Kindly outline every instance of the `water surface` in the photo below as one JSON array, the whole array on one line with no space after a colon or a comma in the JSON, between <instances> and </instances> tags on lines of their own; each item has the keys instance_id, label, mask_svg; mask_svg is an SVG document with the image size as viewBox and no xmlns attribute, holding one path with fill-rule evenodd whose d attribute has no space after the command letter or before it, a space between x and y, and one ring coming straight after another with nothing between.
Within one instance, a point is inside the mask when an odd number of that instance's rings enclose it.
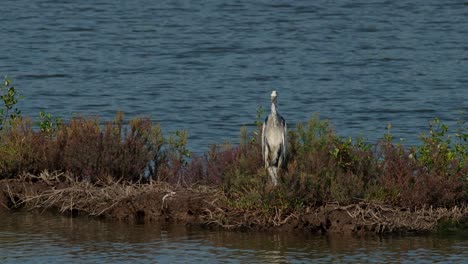
<instances>
[{"instance_id":1,"label":"water surface","mask_svg":"<svg viewBox=\"0 0 468 264\"><path fill-rule=\"evenodd\" d=\"M468 232L444 235L368 237L364 238L336 236L316 236L303 234L212 231L185 227L181 225L162 226L157 224L133 225L94 220L83 217L71 218L45 212L41 214L22 211L10 213L0 213L0 263L80 263L89 262L100 263L104 262L121 263L327 263L332 262L343 263L461 263L468 260Z\"/></svg>"},{"instance_id":2,"label":"water surface","mask_svg":"<svg viewBox=\"0 0 468 264\"><path fill-rule=\"evenodd\" d=\"M191 150L206 150L210 144L227 141L238 142L239 126L248 125L252 128L257 106L267 108L271 89L279 90L279 109L292 127L297 122L305 122L314 111L331 120L340 136L363 136L373 142L382 136L388 123L392 123L396 138L405 138L408 144L416 144L418 136L432 118L438 117L453 127L461 111L468 112L468 9L466 2L453 0L377 1L273 1L203 1L95 0L91 1L21 0L5 0L1 3L8 11L0 15L0 75L10 75L26 97L20 106L24 114L37 117L41 108L67 119L79 113L100 116L102 120L111 120L119 109L127 113L127 117L148 116L161 123L166 132L181 129L189 130Z\"/></svg>"},{"instance_id":3,"label":"water surface","mask_svg":"<svg viewBox=\"0 0 468 264\"><path fill-rule=\"evenodd\" d=\"M247 125L252 129L257 106L268 108L270 90L275 89L279 92L279 109L292 128L296 122L304 122L315 112L331 120L340 136L363 136L373 142L382 136L388 123L392 123L396 138L406 138L407 144L417 144L417 136L435 116L454 127L460 111L468 112L468 5L462 1L449 0L379 1L308 1L246 1L92 0L77 1L37 0L2 0L4 9L0 18L0 75L9 75L25 97L19 106L25 115L36 117L41 109L67 120L78 113L97 116L104 120L111 120L117 111L124 111L128 117L148 116L161 124L165 132L183 129L189 130L190 149L196 152L206 150L210 144L228 141L237 142L240 126ZM468 234L440 236L349 238L322 237L303 235L215 232L186 229L182 226L125 225L78 218L72 219L54 215L17 212L0 215L0 262L42 263L57 262L114 262L207 263L211 262L250 263L359 262L460 263L467 260Z\"/></svg>"}]
</instances>

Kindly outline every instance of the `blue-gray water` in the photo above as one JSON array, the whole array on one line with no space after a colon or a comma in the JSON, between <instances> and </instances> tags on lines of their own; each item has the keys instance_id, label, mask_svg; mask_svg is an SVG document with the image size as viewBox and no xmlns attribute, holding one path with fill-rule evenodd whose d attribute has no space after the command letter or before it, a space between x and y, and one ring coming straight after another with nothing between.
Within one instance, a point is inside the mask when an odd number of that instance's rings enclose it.
<instances>
[{"instance_id":1,"label":"blue-gray water","mask_svg":"<svg viewBox=\"0 0 468 264\"><path fill-rule=\"evenodd\" d=\"M340 136L362 136L373 142L382 136L388 123L393 123L392 133L410 144L417 144L417 136L435 116L454 127L460 111L468 112L468 2L431 0L395 1L224 1L76 0L2 0L0 20L0 75L10 76L25 97L19 106L25 115L37 118L41 109L68 120L77 113L100 116L101 120L111 120L117 111L124 111L128 117L147 116L160 123L166 132L181 129L188 130L191 151L205 151L210 144L238 140L240 125L253 125L257 106L268 108L270 90L275 89L279 92L279 110L292 127L296 122L304 122L315 112L331 120ZM357 240L215 232L190 232L180 228L165 230L148 226L124 226L92 221L22 214L0 216L0 262L93 262L140 261L168 263L179 262L264 262L392 262L462 262L467 260L467 236L449 237L413 237Z\"/></svg>"},{"instance_id":2,"label":"blue-gray water","mask_svg":"<svg viewBox=\"0 0 468 264\"><path fill-rule=\"evenodd\" d=\"M113 223L82 218L69 218L47 213L40 214L24 212L0 213L0 263L162 263L336 263L466 263L468 259L468 233L403 237L399 236L361 238L341 236L314 236L305 234L228 232L188 229L181 225L165 227L157 225L132 225Z\"/></svg>"},{"instance_id":3,"label":"blue-gray water","mask_svg":"<svg viewBox=\"0 0 468 264\"><path fill-rule=\"evenodd\" d=\"M292 127L295 123L305 121L315 112L330 120L340 135L354 137L362 135L372 142L382 137L388 122L397 138L405 138L408 144L417 144L419 132L425 131L430 120L436 116L453 127L461 111L468 112L468 3L463 1L416 0L412 1L218 1L109 0L75 1L3 0L0 21L0 75L9 75L21 90L25 98L20 106L24 114L37 118L41 108L66 119L78 113L101 116L101 120L111 120L118 110L124 111L128 117L147 116L160 123L166 132L181 129L188 129L191 151L205 151L211 143L238 142L240 126L253 124L257 106L269 107L269 95L272 88L279 91L279 109Z\"/></svg>"}]
</instances>

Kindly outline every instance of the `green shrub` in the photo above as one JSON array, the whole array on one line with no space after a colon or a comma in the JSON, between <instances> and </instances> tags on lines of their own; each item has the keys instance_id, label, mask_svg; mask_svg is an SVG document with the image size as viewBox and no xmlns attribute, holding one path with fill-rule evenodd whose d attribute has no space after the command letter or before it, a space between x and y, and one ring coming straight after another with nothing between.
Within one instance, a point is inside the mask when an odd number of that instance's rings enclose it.
<instances>
[{"instance_id":1,"label":"green shrub","mask_svg":"<svg viewBox=\"0 0 468 264\"><path fill-rule=\"evenodd\" d=\"M11 81L5 77L4 83L0 88L0 130L2 130L6 127L10 126L15 120L21 117L21 111L15 107L16 105L22 97L18 93L15 87L11 85Z\"/></svg>"}]
</instances>

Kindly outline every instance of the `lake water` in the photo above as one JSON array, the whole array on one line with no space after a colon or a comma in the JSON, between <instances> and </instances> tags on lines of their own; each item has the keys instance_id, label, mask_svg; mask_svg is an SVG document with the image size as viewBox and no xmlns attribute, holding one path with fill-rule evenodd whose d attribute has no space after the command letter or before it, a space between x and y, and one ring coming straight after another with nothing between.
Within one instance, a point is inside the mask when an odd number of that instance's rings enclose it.
<instances>
[{"instance_id":1,"label":"lake water","mask_svg":"<svg viewBox=\"0 0 468 264\"><path fill-rule=\"evenodd\" d=\"M269 94L273 88L279 91L279 109L292 128L296 122L305 122L315 112L330 120L340 135L356 137L362 135L372 142L382 137L388 122L393 124L392 132L399 138L405 138L408 144L417 144L419 133L426 129L430 120L436 116L453 127L461 111L468 112L468 3L461 1L418 0L410 1L248 1L244 0L230 1L169 1L133 0L54 1L2 0L4 11L0 17L0 75L9 75L25 97L20 106L24 114L37 118L42 109L66 119L77 114L96 115L103 120L111 120L117 111L124 111L128 117L147 116L160 123L166 132L181 129L188 130L191 150L198 152L205 150L213 143L238 142L240 126L247 125L253 128L257 106L269 107Z\"/></svg>"},{"instance_id":2,"label":"lake water","mask_svg":"<svg viewBox=\"0 0 468 264\"><path fill-rule=\"evenodd\" d=\"M101 263L105 262L112 263L331 263L462 263L468 261L468 232L444 235L371 237L363 238L336 236L314 236L305 234L221 232L187 228L181 225L168 226L152 225L132 225L113 223L82 218L70 218L48 213L15 212L11 213L0 213L0 263Z\"/></svg>"},{"instance_id":3,"label":"lake water","mask_svg":"<svg viewBox=\"0 0 468 264\"><path fill-rule=\"evenodd\" d=\"M41 109L66 119L78 114L98 116L103 120L111 120L117 111L124 111L128 117L148 116L161 124L165 132L183 129L189 131L189 147L193 152L205 151L211 143L238 142L240 126L246 125L253 129L257 106L269 107L269 93L275 88L279 93L279 110L292 128L296 122L304 122L315 112L330 120L340 135L356 137L362 135L373 142L382 136L388 123L393 123L392 133L398 138L405 138L408 144L417 144L417 137L435 116L453 127L459 117L468 120L468 2L431 0L395 1L287 1L207 0L201 1L125 0L34 0L3 0L0 18L0 75L10 76L25 97L19 106L25 115L37 118ZM186 230L182 227L132 226L55 216L15 213L0 216L0 262L44 263L55 262L191 262L274 263L297 262L404 262L417 263L466 261L468 242L466 233L458 236L429 236L350 239L291 235L253 234Z\"/></svg>"}]
</instances>

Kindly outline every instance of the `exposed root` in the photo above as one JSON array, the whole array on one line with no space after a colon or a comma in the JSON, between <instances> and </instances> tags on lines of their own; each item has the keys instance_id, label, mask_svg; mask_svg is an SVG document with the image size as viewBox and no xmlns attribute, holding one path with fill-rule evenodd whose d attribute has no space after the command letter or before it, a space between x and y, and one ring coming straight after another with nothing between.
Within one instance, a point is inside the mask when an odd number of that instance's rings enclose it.
<instances>
[{"instance_id":1,"label":"exposed root","mask_svg":"<svg viewBox=\"0 0 468 264\"><path fill-rule=\"evenodd\" d=\"M210 225L214 224L223 228L228 229L250 228L259 229L271 227L280 227L290 222L290 220L294 219L298 220L300 218L294 213L285 213L283 209L275 208L275 214L272 216L264 212L257 210L252 210L230 209L217 207L213 210L206 208L204 210L205 214L201 216L205 224Z\"/></svg>"},{"instance_id":2,"label":"exposed root","mask_svg":"<svg viewBox=\"0 0 468 264\"><path fill-rule=\"evenodd\" d=\"M25 173L21 175L19 175L19 180L26 182L37 181L41 181L45 183L50 186L54 186L56 184L60 182L73 182L71 175L63 173L64 172L57 172L55 171L50 173L46 170L42 172L37 176L29 173Z\"/></svg>"},{"instance_id":3,"label":"exposed root","mask_svg":"<svg viewBox=\"0 0 468 264\"><path fill-rule=\"evenodd\" d=\"M49 173L46 171L37 176L26 174L21 176L21 181L29 182L33 180L42 182L49 186L53 186L55 188L47 188L46 190L35 193L24 191L15 194L21 202L15 206L23 205L30 209L40 208L42 209L57 208L61 213L76 211L84 212L93 216L98 216L102 215L124 200L143 194L151 193L172 192L167 184L150 185L128 184L121 184L116 183L104 186L98 186L85 181L73 181L71 176L61 173ZM14 197L7 183L7 188L11 201L15 201ZM58 189L56 188L61 182L65 187Z\"/></svg>"},{"instance_id":4,"label":"exposed root","mask_svg":"<svg viewBox=\"0 0 468 264\"><path fill-rule=\"evenodd\" d=\"M425 231L434 229L440 220L445 219L462 219L463 217L468 215L468 207L464 206L463 207L443 208L439 208L433 209L433 206L416 210L411 210L403 208L396 208L378 204L364 203L360 203L346 206L328 205L332 210L341 210L346 212L352 220L355 225L380 234L387 232L400 231Z\"/></svg>"},{"instance_id":5,"label":"exposed root","mask_svg":"<svg viewBox=\"0 0 468 264\"><path fill-rule=\"evenodd\" d=\"M87 215L104 217L127 221L150 221L155 220L178 221L228 229L245 229L268 230L273 229L296 230L307 230L311 232L373 232L377 234L406 231L429 231L435 229L438 223L444 219L456 221L468 219L468 207L438 208L428 207L416 210L393 207L381 204L362 202L345 206L333 203L318 207L308 207L298 210L281 207L275 207L267 209L253 208L242 209L231 205L222 190L205 186L180 187L164 183L138 184L115 183L95 185L85 181L75 181L67 174L43 172L38 176L28 174L22 175L21 179L0 181L0 192L3 191L4 207L15 208L23 206L28 209L55 209L63 213L82 213Z\"/></svg>"},{"instance_id":6,"label":"exposed root","mask_svg":"<svg viewBox=\"0 0 468 264\"><path fill-rule=\"evenodd\" d=\"M345 206L340 206L336 204L329 204L322 207L313 209L307 208L302 211L290 211L279 208L274 208L274 213L270 214L257 210L231 210L218 207L214 210L205 209L203 217L205 223L209 225L214 225L229 229L249 228L260 229L276 228L291 225L288 229L302 228L319 231L332 232L373 232L379 234L395 232L421 232L434 230L439 222L444 219L451 219L457 221L468 217L468 207L438 208L435 209L431 207L412 211L408 209L391 207L379 204L362 203ZM349 230L342 229L345 223L353 228ZM344 214L338 214L341 210Z\"/></svg>"}]
</instances>

